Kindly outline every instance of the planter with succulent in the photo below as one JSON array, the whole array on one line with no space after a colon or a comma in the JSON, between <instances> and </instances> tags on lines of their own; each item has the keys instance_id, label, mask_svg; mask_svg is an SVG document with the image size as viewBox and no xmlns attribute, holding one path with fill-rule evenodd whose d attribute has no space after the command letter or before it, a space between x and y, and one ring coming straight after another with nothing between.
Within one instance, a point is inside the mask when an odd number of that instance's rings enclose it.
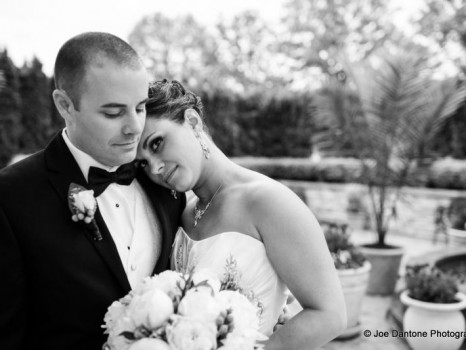
<instances>
[{"instance_id":1,"label":"planter with succulent","mask_svg":"<svg viewBox=\"0 0 466 350\"><path fill-rule=\"evenodd\" d=\"M396 207L404 188L415 173L416 167L424 157L428 155L432 137L438 132L443 124L457 109L466 98L466 86L453 79L440 83L431 79L432 73L416 51L394 55L384 52L372 61L378 63L377 67L368 64L363 66L345 64L345 71L347 79L343 82L335 81L322 90L314 99L314 117L320 131L314 134L314 144L322 151L338 148L348 151L360 161L361 167L359 182L366 186L369 195L371 222L377 237L376 242L364 245L362 249L372 265L368 290L368 294L377 294L388 295L393 293L397 280L403 249L388 243L387 238L391 221L396 217Z\"/></svg>"},{"instance_id":2,"label":"planter with succulent","mask_svg":"<svg viewBox=\"0 0 466 350\"><path fill-rule=\"evenodd\" d=\"M448 219L450 224L447 232L449 244L454 247L461 245L466 245L466 197L457 197L452 199L447 211Z\"/></svg>"},{"instance_id":3,"label":"planter with succulent","mask_svg":"<svg viewBox=\"0 0 466 350\"><path fill-rule=\"evenodd\" d=\"M371 265L357 247L350 242L349 236L346 232L345 228L337 225L325 225L324 223L323 228L328 247L333 258L338 273L345 298L347 309L347 328L345 332L339 336L339 339L347 339L359 335L360 329L359 317L361 309L363 298L366 292Z\"/></svg>"},{"instance_id":4,"label":"planter with succulent","mask_svg":"<svg viewBox=\"0 0 466 350\"><path fill-rule=\"evenodd\" d=\"M407 266L405 278L406 288L400 295L401 302L407 306L403 319L403 334L413 350L429 350L433 349L452 350L459 349L464 340L464 336L455 336L455 334L465 334L465 321L461 310L466 308L466 295L458 291L458 282L455 277L445 273L435 267L427 265Z\"/></svg>"}]
</instances>

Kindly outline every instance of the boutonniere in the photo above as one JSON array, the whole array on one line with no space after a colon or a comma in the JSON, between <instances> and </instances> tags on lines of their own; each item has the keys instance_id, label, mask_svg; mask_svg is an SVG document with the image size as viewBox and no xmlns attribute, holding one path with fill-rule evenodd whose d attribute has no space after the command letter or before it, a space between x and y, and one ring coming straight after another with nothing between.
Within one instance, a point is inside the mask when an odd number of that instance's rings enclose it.
<instances>
[{"instance_id":1,"label":"boutonniere","mask_svg":"<svg viewBox=\"0 0 466 350\"><path fill-rule=\"evenodd\" d=\"M94 216L97 209L97 202L94 196L94 190L89 190L75 183L71 183L69 187L68 196L68 201L69 207L72 213L72 220L76 222L82 221L86 224L90 225L92 229L92 236L94 240L98 241L102 240L102 236L95 220Z\"/></svg>"}]
</instances>

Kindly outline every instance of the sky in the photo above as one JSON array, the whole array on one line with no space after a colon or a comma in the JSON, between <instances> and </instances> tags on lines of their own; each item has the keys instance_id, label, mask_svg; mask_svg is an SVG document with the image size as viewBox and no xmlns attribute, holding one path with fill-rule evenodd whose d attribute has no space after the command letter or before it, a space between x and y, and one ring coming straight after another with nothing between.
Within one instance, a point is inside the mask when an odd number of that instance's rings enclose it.
<instances>
[{"instance_id":1,"label":"sky","mask_svg":"<svg viewBox=\"0 0 466 350\"><path fill-rule=\"evenodd\" d=\"M0 4L0 48L7 48L10 56L16 65L21 66L25 59L29 60L35 55L44 65L44 73L51 74L55 57L61 45L68 39L77 34L87 31L103 31L112 33L126 40L129 34L139 20L143 17L157 12L161 12L171 17L190 13L201 23L212 26L220 17L229 18L235 14L247 9L259 10L263 18L270 20L278 18L283 0L142 0L20 0L8 1L2 0Z\"/></svg>"},{"instance_id":2,"label":"sky","mask_svg":"<svg viewBox=\"0 0 466 350\"><path fill-rule=\"evenodd\" d=\"M9 55L17 66L22 66L25 60L30 61L35 55L43 64L43 71L51 77L55 57L61 45L67 40L73 36L86 31L103 31L112 33L126 40L136 24L142 17L159 12L171 17L190 14L199 22L209 26L217 22L221 18L229 18L244 10L258 10L262 18L271 22L278 21L281 15L281 11L286 0L107 0L1 0L0 5L0 49L7 48ZM398 6L407 8L406 15L423 0L388 0Z\"/></svg>"}]
</instances>

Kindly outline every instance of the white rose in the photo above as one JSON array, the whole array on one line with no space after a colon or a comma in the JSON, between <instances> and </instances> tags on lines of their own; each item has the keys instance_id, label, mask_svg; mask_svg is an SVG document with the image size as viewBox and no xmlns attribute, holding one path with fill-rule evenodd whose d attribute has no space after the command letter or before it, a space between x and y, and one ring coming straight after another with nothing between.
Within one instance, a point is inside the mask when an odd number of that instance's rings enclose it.
<instances>
[{"instance_id":1,"label":"white rose","mask_svg":"<svg viewBox=\"0 0 466 350\"><path fill-rule=\"evenodd\" d=\"M237 291L224 290L217 294L216 299L226 308L231 308L232 312L234 327L234 331L242 332L246 330L256 330L259 328L259 324L258 309L243 295Z\"/></svg>"},{"instance_id":2,"label":"white rose","mask_svg":"<svg viewBox=\"0 0 466 350\"><path fill-rule=\"evenodd\" d=\"M178 315L173 318L174 320L172 324L167 326L166 332L167 336L167 340L170 346L174 350L213 350L217 348L216 337L216 326L212 324L207 324L195 319L179 316Z\"/></svg>"},{"instance_id":3,"label":"white rose","mask_svg":"<svg viewBox=\"0 0 466 350\"><path fill-rule=\"evenodd\" d=\"M123 332L134 332L135 328L136 328L134 322L129 317L123 316L119 318L114 320L113 319L111 328L107 328L108 337L107 342L111 349L124 350L128 349L132 342L120 334Z\"/></svg>"},{"instance_id":4,"label":"white rose","mask_svg":"<svg viewBox=\"0 0 466 350\"><path fill-rule=\"evenodd\" d=\"M77 193L73 194L73 200L74 204L78 209L80 212L85 214L86 212L90 210L93 214L95 212L97 204L96 205L96 200L94 197L94 191L92 190L88 190L84 191L81 191Z\"/></svg>"},{"instance_id":5,"label":"white rose","mask_svg":"<svg viewBox=\"0 0 466 350\"><path fill-rule=\"evenodd\" d=\"M126 307L119 301L114 301L110 306L107 311L104 317L105 327L107 330L111 330L113 328L116 321L124 316L126 309Z\"/></svg>"},{"instance_id":6,"label":"white rose","mask_svg":"<svg viewBox=\"0 0 466 350\"><path fill-rule=\"evenodd\" d=\"M216 293L220 291L221 284L219 280L212 270L208 269L200 269L196 271L195 271L192 277L192 278L194 285L196 285L203 282L207 283L212 289L214 293Z\"/></svg>"},{"instance_id":7,"label":"white rose","mask_svg":"<svg viewBox=\"0 0 466 350\"><path fill-rule=\"evenodd\" d=\"M174 312L174 308L172 300L169 296L159 289L155 289L140 295L135 295L128 307L127 314L134 322L138 326L143 325L150 330L154 330L161 326Z\"/></svg>"},{"instance_id":8,"label":"white rose","mask_svg":"<svg viewBox=\"0 0 466 350\"><path fill-rule=\"evenodd\" d=\"M181 296L181 291L180 287L184 289L185 282L180 273L173 271L167 270L155 276L151 277L146 277L134 290L135 294L143 294L151 290L158 289L162 291L171 297L176 296Z\"/></svg>"},{"instance_id":9,"label":"white rose","mask_svg":"<svg viewBox=\"0 0 466 350\"><path fill-rule=\"evenodd\" d=\"M162 340L154 338L142 338L131 345L128 350L170 350L170 346L165 342Z\"/></svg>"},{"instance_id":10,"label":"white rose","mask_svg":"<svg viewBox=\"0 0 466 350\"><path fill-rule=\"evenodd\" d=\"M222 345L217 349L222 350L253 350L256 342L255 339L240 335L237 331L232 333L228 334L226 339L222 340Z\"/></svg>"},{"instance_id":11,"label":"white rose","mask_svg":"<svg viewBox=\"0 0 466 350\"><path fill-rule=\"evenodd\" d=\"M221 303L219 303L211 293L211 289L204 288L198 289L194 288L189 290L180 302L178 306L178 314L196 319L203 322L215 324L216 319L218 318L221 312L226 310Z\"/></svg>"}]
</instances>

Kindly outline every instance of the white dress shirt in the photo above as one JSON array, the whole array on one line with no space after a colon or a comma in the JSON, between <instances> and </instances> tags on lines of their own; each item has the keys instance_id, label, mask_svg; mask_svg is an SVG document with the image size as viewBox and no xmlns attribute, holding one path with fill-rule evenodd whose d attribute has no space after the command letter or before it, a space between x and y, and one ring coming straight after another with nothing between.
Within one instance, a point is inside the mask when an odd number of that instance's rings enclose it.
<instances>
[{"instance_id":1,"label":"white dress shirt","mask_svg":"<svg viewBox=\"0 0 466 350\"><path fill-rule=\"evenodd\" d=\"M135 178L129 186L111 183L102 194L96 198L100 212L114 241L132 289L145 277L150 276L160 255L162 239L160 225L149 199ZM111 167L103 165L73 145L66 132L66 127L62 133L63 138L87 181L89 169L92 165L110 172L116 171L119 167Z\"/></svg>"}]
</instances>

